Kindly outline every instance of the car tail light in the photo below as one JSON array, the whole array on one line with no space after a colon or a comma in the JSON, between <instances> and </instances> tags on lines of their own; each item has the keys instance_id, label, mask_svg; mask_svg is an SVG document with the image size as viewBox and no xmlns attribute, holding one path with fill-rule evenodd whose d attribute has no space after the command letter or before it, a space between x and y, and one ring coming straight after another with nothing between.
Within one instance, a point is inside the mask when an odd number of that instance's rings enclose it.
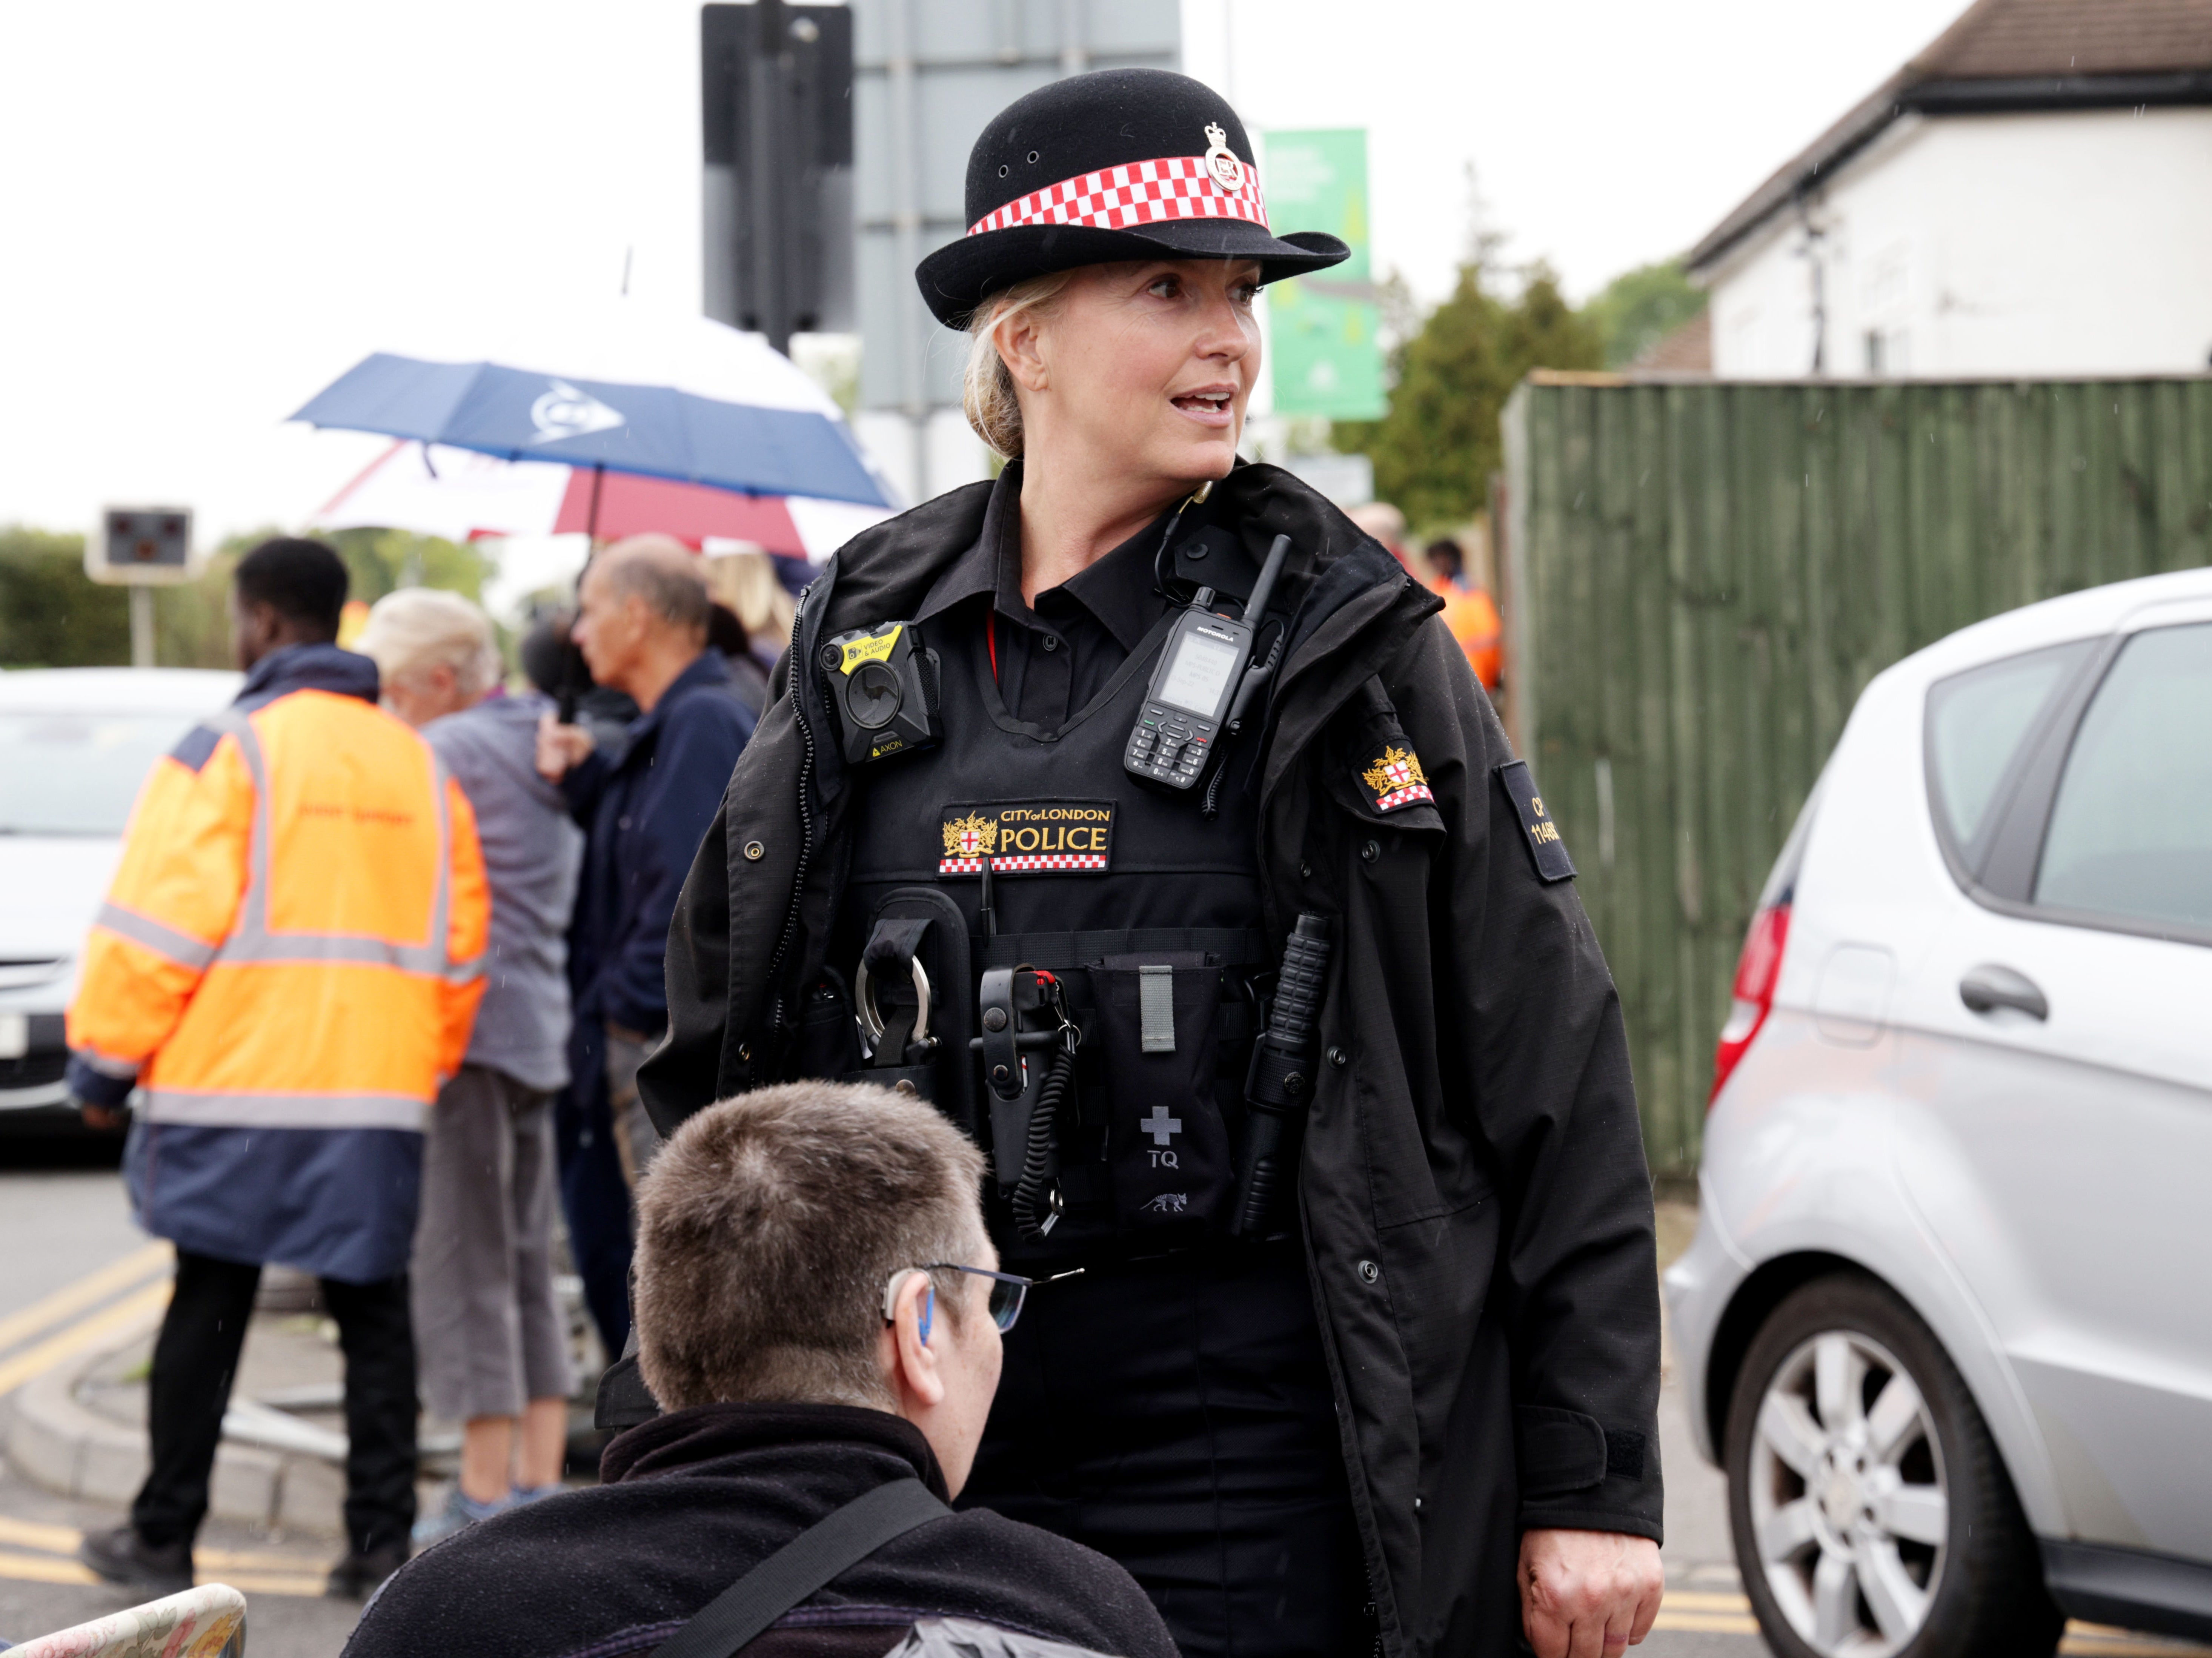
<instances>
[{"instance_id":1,"label":"car tail light","mask_svg":"<svg viewBox=\"0 0 2212 1658\"><path fill-rule=\"evenodd\" d=\"M1746 937L1735 975L1732 1008L1717 1042L1709 1108L1762 1027L1771 1006L1787 939L1791 907L1786 902L1763 908L1755 915Z\"/></svg>"}]
</instances>

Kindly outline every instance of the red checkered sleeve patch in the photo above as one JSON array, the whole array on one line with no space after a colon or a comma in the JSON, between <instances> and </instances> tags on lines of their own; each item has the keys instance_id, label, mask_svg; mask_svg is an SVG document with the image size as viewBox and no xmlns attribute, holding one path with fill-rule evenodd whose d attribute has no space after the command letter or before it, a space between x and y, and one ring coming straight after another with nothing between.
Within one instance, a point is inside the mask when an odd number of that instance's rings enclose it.
<instances>
[{"instance_id":1,"label":"red checkered sleeve patch","mask_svg":"<svg viewBox=\"0 0 2212 1658\"><path fill-rule=\"evenodd\" d=\"M1267 228L1264 200L1253 167L1242 167L1243 183L1234 191L1224 189L1212 174L1203 156L1164 158L1123 165L1063 180L1007 203L969 228L969 236L1034 223L1120 229L1171 220L1230 217Z\"/></svg>"}]
</instances>

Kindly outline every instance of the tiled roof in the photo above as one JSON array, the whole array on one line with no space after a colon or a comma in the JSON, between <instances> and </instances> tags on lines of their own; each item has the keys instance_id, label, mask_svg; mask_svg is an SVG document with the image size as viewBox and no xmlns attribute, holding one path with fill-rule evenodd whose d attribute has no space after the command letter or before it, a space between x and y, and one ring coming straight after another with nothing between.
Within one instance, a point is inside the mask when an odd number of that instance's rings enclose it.
<instances>
[{"instance_id":1,"label":"tiled roof","mask_svg":"<svg viewBox=\"0 0 2212 1658\"><path fill-rule=\"evenodd\" d=\"M2160 70L2212 70L2212 0L1978 0L1906 67L1921 79L2101 75Z\"/></svg>"},{"instance_id":2,"label":"tiled roof","mask_svg":"<svg viewBox=\"0 0 2212 1658\"><path fill-rule=\"evenodd\" d=\"M1687 261L1693 270L1710 264L1771 216L1838 167L1902 114L1995 112L2027 109L2212 103L2212 0L1976 0L1938 38L1747 197L1692 250Z\"/></svg>"},{"instance_id":3,"label":"tiled roof","mask_svg":"<svg viewBox=\"0 0 2212 1658\"><path fill-rule=\"evenodd\" d=\"M1710 374L1712 369L1711 307L1707 307L1646 348L1629 366L1631 372L1666 372Z\"/></svg>"}]
</instances>

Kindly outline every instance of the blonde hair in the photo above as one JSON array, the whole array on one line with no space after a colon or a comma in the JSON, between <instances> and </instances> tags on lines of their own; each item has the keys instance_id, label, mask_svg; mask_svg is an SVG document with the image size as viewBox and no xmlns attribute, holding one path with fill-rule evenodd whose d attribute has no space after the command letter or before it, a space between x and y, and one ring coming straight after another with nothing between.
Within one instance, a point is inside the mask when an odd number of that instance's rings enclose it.
<instances>
[{"instance_id":1,"label":"blonde hair","mask_svg":"<svg viewBox=\"0 0 2212 1658\"><path fill-rule=\"evenodd\" d=\"M757 547L708 555L702 562L710 595L737 615L750 639L789 640L797 603L781 580L767 553Z\"/></svg>"},{"instance_id":2,"label":"blonde hair","mask_svg":"<svg viewBox=\"0 0 2212 1658\"><path fill-rule=\"evenodd\" d=\"M488 617L478 606L455 592L418 587L401 588L379 599L372 608L356 647L376 661L380 675L387 680L404 680L440 665L452 669L459 691L471 697L482 696L503 677L504 667Z\"/></svg>"},{"instance_id":3,"label":"blonde hair","mask_svg":"<svg viewBox=\"0 0 2212 1658\"><path fill-rule=\"evenodd\" d=\"M1010 461L1024 454L1024 432L1016 385L997 345L998 331L1006 323L1029 313L1049 309L1077 273L1067 270L1019 282L983 301L969 319L969 350L963 377L963 410L973 429L994 451Z\"/></svg>"}]
</instances>

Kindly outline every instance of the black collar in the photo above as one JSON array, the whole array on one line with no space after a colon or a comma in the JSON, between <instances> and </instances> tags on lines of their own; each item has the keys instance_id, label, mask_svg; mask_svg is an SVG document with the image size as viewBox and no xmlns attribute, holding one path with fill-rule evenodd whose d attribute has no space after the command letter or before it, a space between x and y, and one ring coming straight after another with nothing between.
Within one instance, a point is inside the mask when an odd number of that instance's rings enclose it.
<instances>
[{"instance_id":1,"label":"black collar","mask_svg":"<svg viewBox=\"0 0 2212 1658\"><path fill-rule=\"evenodd\" d=\"M988 595L997 613L1027 628L1042 625L1021 593L1020 515L1021 462L1010 462L994 485L977 538L938 577L914 619L919 623L980 595ZM1152 561L1172 508L1056 589L1080 605L1111 633L1125 651L1133 651L1159 614L1162 602L1155 592Z\"/></svg>"},{"instance_id":2,"label":"black collar","mask_svg":"<svg viewBox=\"0 0 2212 1658\"><path fill-rule=\"evenodd\" d=\"M912 1462L915 1473L939 1499L949 1500L943 1473L927 1439L914 1424L885 1411L837 1405L790 1402L752 1404L714 1404L677 1409L624 1431L609 1443L603 1453L600 1474L607 1483L654 1477L732 1454L788 1447L837 1445L891 1451Z\"/></svg>"}]
</instances>

